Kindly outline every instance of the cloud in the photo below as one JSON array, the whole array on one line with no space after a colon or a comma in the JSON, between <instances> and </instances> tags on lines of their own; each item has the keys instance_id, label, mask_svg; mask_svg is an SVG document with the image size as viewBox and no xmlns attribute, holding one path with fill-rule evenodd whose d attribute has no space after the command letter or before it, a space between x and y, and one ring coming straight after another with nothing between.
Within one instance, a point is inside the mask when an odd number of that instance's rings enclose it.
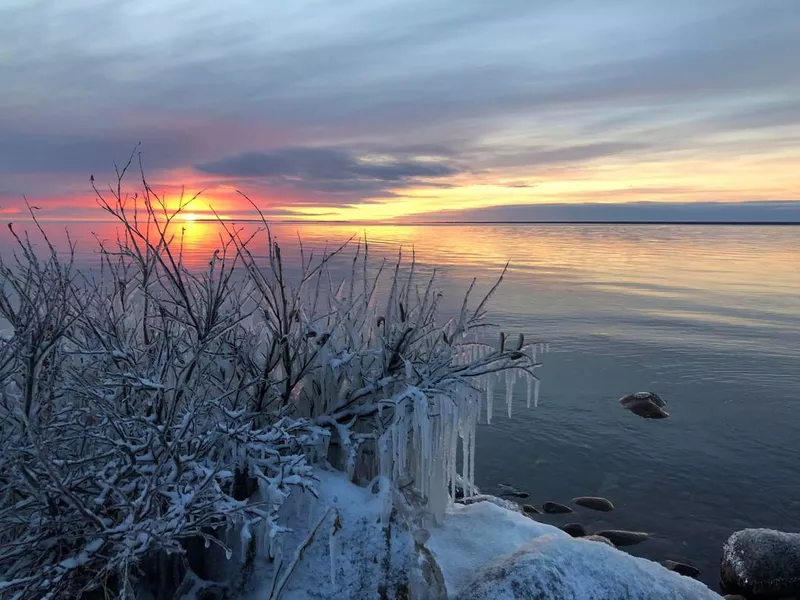
<instances>
[{"instance_id":1,"label":"cloud","mask_svg":"<svg viewBox=\"0 0 800 600\"><path fill-rule=\"evenodd\" d=\"M747 222L800 223L800 201L754 201L750 202L645 202L588 204L548 204L496 206L477 209L445 211L416 217L409 217L409 220L452 222L456 221L477 222L701 222L723 222L738 223Z\"/></svg>"},{"instance_id":2,"label":"cloud","mask_svg":"<svg viewBox=\"0 0 800 600\"><path fill-rule=\"evenodd\" d=\"M281 190L289 202L331 204L393 197L393 191L426 182L429 187L447 186L452 176L480 175L483 183L549 176L537 166L660 160L678 177L680 166L670 166L668 154L679 149L716 162L763 156L765 183L786 168L770 158L800 142L800 72L793 57L800 55L800 14L794 0L674 0L563 1L551 0L354 0L344 3L231 0L228 4L174 0L78 0L59 2L4 1L0 11L0 175L17 177L9 188L35 195L49 177L60 177L66 189L126 158L133 144L142 140L146 164L174 183L174 172L216 175L226 184ZM362 161L367 154L384 155L384 162Z\"/></svg>"},{"instance_id":3,"label":"cloud","mask_svg":"<svg viewBox=\"0 0 800 600\"><path fill-rule=\"evenodd\" d=\"M270 185L335 195L340 194L350 194L353 198L382 196L387 197L392 195L391 190L419 185L429 181L458 174L461 169L441 156L413 157L407 149L395 154L360 153L336 148L324 148L297 147L279 149L263 152L249 152L196 165L197 170L208 174L233 178L257 178Z\"/></svg>"},{"instance_id":4,"label":"cloud","mask_svg":"<svg viewBox=\"0 0 800 600\"><path fill-rule=\"evenodd\" d=\"M131 133L121 132L110 135L52 134L8 132L0 137L0 173L36 173L47 172L58 175L77 174L86 179L93 172L113 170L113 162L125 162L137 145L138 139ZM144 137L147 143L146 160L160 168L176 167L182 164L186 157L191 155L191 139L187 136L166 135L148 131Z\"/></svg>"},{"instance_id":5,"label":"cloud","mask_svg":"<svg viewBox=\"0 0 800 600\"><path fill-rule=\"evenodd\" d=\"M642 142L637 142L615 141L617 142L600 142L588 144L567 145L562 147L554 146L541 146L523 147L507 153L500 151L495 151L494 155L488 160L489 164L495 164L508 167L513 166L523 166L530 167L532 172L539 166L578 163L585 163L592 160L610 157L648 149L652 145Z\"/></svg>"}]
</instances>

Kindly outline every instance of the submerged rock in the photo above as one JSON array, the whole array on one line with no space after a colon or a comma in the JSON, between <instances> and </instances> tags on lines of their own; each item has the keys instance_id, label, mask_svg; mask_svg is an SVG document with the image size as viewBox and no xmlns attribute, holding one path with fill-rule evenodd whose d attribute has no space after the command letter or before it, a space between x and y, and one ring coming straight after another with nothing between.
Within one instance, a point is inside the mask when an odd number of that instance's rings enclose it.
<instances>
[{"instance_id":1,"label":"submerged rock","mask_svg":"<svg viewBox=\"0 0 800 600\"><path fill-rule=\"evenodd\" d=\"M613 511L614 507L613 503L606 498L589 496L583 496L572 499L574 504L594 510L605 512Z\"/></svg>"},{"instance_id":2,"label":"submerged rock","mask_svg":"<svg viewBox=\"0 0 800 600\"><path fill-rule=\"evenodd\" d=\"M523 510L517 503L487 494L481 494L460 499L457 502L464 505L470 505L482 502L488 502L495 505L517 513L523 512Z\"/></svg>"},{"instance_id":3,"label":"submerged rock","mask_svg":"<svg viewBox=\"0 0 800 600\"><path fill-rule=\"evenodd\" d=\"M581 539L602 543L615 548L616 546L607 538L603 536L595 534L587 535L582 537Z\"/></svg>"},{"instance_id":4,"label":"submerged rock","mask_svg":"<svg viewBox=\"0 0 800 600\"><path fill-rule=\"evenodd\" d=\"M575 512L572 509L564 505L554 502L545 502L542 506L543 512L547 514L563 514Z\"/></svg>"},{"instance_id":5,"label":"submerged rock","mask_svg":"<svg viewBox=\"0 0 800 600\"><path fill-rule=\"evenodd\" d=\"M578 523L567 523L559 528L573 537L584 537L587 533L583 525Z\"/></svg>"},{"instance_id":6,"label":"submerged rock","mask_svg":"<svg viewBox=\"0 0 800 600\"><path fill-rule=\"evenodd\" d=\"M541 511L536 508L535 506L528 504L523 504L522 507L523 512L530 515L533 514L541 514Z\"/></svg>"},{"instance_id":7,"label":"submerged rock","mask_svg":"<svg viewBox=\"0 0 800 600\"><path fill-rule=\"evenodd\" d=\"M721 567L721 580L725 590L747 596L772 598L800 596L800 534L783 532L766 529L746 529L733 533L724 545Z\"/></svg>"},{"instance_id":8,"label":"submerged rock","mask_svg":"<svg viewBox=\"0 0 800 600\"><path fill-rule=\"evenodd\" d=\"M671 560L666 560L662 563L667 569L675 572L681 575L694 578L698 577L700 574L700 570L693 566L683 563Z\"/></svg>"},{"instance_id":9,"label":"submerged rock","mask_svg":"<svg viewBox=\"0 0 800 600\"><path fill-rule=\"evenodd\" d=\"M698 581L677 575L650 561L632 556L601 544L583 543L579 540L548 535L537 538L511 554L499 557L475 572L453 597L463 600L528 600L532 599L633 600L712 600L721 598Z\"/></svg>"},{"instance_id":10,"label":"submerged rock","mask_svg":"<svg viewBox=\"0 0 800 600\"><path fill-rule=\"evenodd\" d=\"M623 408L627 409L639 416L648 419L661 419L666 418L670 415L663 409L666 405L665 401L659 396L652 392L638 392L633 394L629 394L621 398L619 401Z\"/></svg>"},{"instance_id":11,"label":"submerged rock","mask_svg":"<svg viewBox=\"0 0 800 600\"><path fill-rule=\"evenodd\" d=\"M529 494L515 487L508 484L501 483L497 485L501 491L501 495L506 496L511 496L519 498L528 498Z\"/></svg>"},{"instance_id":12,"label":"submerged rock","mask_svg":"<svg viewBox=\"0 0 800 600\"><path fill-rule=\"evenodd\" d=\"M610 540L615 546L619 547L635 545L647 540L650 536L648 533L622 530L603 530L596 532L596 535L604 537Z\"/></svg>"}]
</instances>

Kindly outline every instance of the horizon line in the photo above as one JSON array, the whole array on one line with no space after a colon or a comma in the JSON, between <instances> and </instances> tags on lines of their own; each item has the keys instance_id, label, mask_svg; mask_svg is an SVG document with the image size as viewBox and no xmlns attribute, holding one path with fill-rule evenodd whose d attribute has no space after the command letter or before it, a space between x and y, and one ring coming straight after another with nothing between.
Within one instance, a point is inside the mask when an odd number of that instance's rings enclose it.
<instances>
[{"instance_id":1,"label":"horizon line","mask_svg":"<svg viewBox=\"0 0 800 600\"><path fill-rule=\"evenodd\" d=\"M781 221L763 220L644 220L494 220L412 221L399 221L393 220L379 221L307 219L267 219L267 224L315 224L338 225L390 225L405 226L414 225L418 226L463 225L728 225L767 226L800 226L800 220ZM222 219L201 217L187 220L176 219L173 224L229 222L234 223L264 223L260 218L239 218ZM39 222L86 223L102 223L117 222L117 219L78 219L38 218ZM33 222L32 218L28 216L17 219L4 219L5 223L22 222Z\"/></svg>"}]
</instances>

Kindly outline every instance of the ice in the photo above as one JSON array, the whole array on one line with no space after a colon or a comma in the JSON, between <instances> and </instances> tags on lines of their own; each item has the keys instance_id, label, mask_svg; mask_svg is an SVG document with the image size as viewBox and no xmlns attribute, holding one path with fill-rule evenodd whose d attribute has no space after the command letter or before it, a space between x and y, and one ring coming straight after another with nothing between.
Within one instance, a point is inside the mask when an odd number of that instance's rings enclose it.
<instances>
[{"instance_id":1,"label":"ice","mask_svg":"<svg viewBox=\"0 0 800 600\"><path fill-rule=\"evenodd\" d=\"M486 406L487 424L491 424L491 420L493 415L493 398L494 394L493 381L493 376L490 374L486 376Z\"/></svg>"},{"instance_id":2,"label":"ice","mask_svg":"<svg viewBox=\"0 0 800 600\"><path fill-rule=\"evenodd\" d=\"M358 598L377 597L378 587L388 574L390 580L401 575L405 556L409 556L414 544L411 535L395 525L388 532L391 539L391 554L387 557L387 532L384 525L391 510L391 487L386 480L378 480L379 493L373 494L370 490L351 483L341 473L319 470L318 475L317 498L307 495L303 498L294 495L281 512L292 530L281 536L280 543L286 553L294 552L308 537L312 527L324 516L323 524L313 540L307 545L289 578L281 598L287 600ZM273 564L262 561L257 576L262 583L253 593L242 596L241 600L262 600L269 597ZM388 558L391 573L387 574L384 569Z\"/></svg>"},{"instance_id":3,"label":"ice","mask_svg":"<svg viewBox=\"0 0 800 600\"><path fill-rule=\"evenodd\" d=\"M800 534L783 532L767 529L745 529L733 533L724 545L721 569L722 582L727 587L747 595L771 597L793 597L800 593Z\"/></svg>"},{"instance_id":4,"label":"ice","mask_svg":"<svg viewBox=\"0 0 800 600\"><path fill-rule=\"evenodd\" d=\"M526 404L527 408L531 407L532 390L533 384L533 377L528 376L526 381L527 395L527 400Z\"/></svg>"},{"instance_id":5,"label":"ice","mask_svg":"<svg viewBox=\"0 0 800 600\"><path fill-rule=\"evenodd\" d=\"M433 529L426 546L432 553L443 573L449 594L454 597L460 586L478 569L495 558L514 551L532 539L546 534L570 536L555 527L537 522L522 514L502 508L490 502L480 502L469 505L456 504L447 512L443 525Z\"/></svg>"},{"instance_id":6,"label":"ice","mask_svg":"<svg viewBox=\"0 0 800 600\"><path fill-rule=\"evenodd\" d=\"M489 502L480 502L467 506L456 504L448 512L442 526L433 529L426 545L433 555L444 577L449 597L476 600L521 600L525 598L578 598L585 600L651 599L704 600L720 597L699 582L670 572L657 563L631 556L601 543L573 538L555 527L537 522L520 513L514 512Z\"/></svg>"},{"instance_id":7,"label":"ice","mask_svg":"<svg viewBox=\"0 0 800 600\"><path fill-rule=\"evenodd\" d=\"M515 372L512 370L507 370L505 373L505 397L507 408L507 415L510 420L512 413L512 404L513 390L515 379Z\"/></svg>"},{"instance_id":8,"label":"ice","mask_svg":"<svg viewBox=\"0 0 800 600\"><path fill-rule=\"evenodd\" d=\"M545 534L533 540L512 554L499 557L483 566L474 575L467 577L455 596L463 600L526 600L530 598L579 598L583 600L618 600L622 598L648 600L712 600L721 597L700 582L668 570L656 563L629 555L607 545L592 541Z\"/></svg>"}]
</instances>

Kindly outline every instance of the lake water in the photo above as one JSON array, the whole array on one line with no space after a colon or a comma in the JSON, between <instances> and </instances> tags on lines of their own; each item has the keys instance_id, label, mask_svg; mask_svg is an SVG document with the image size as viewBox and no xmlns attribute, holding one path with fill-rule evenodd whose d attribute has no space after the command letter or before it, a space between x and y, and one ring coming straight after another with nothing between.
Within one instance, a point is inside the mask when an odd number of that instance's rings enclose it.
<instances>
[{"instance_id":1,"label":"lake water","mask_svg":"<svg viewBox=\"0 0 800 600\"><path fill-rule=\"evenodd\" d=\"M449 309L457 305L472 276L488 286L508 260L511 267L490 308L490 319L505 329L550 342L551 353L545 355L539 408L525 409L525 386L520 383L513 418L496 409L492 425L479 425L477 479L484 491L497 492L497 483L510 483L532 494L526 502L567 501L578 495L603 495L617 505L613 513L580 513L546 519L557 524L578 521L590 528L624 528L652 532L654 537L630 551L655 560L684 559L701 568L703 581L715 586L721 547L730 532L743 527L770 527L800 532L800 227L760 226L503 225L381 226L286 224L273 227L273 234L290 247L300 234L307 246L335 245L354 234L367 236L373 256L396 255L398 247L414 248L421 270L438 269ZM668 402L669 420L645 421L622 409L617 401L623 394L641 390L655 390ZM184 248L187 261L204 265L217 243L218 224L195 222L187 223ZM96 263L92 233L111 239L112 224L70 224L71 235L78 241L78 263L88 265ZM5 237L0 248L4 256L10 251Z\"/></svg>"}]
</instances>

